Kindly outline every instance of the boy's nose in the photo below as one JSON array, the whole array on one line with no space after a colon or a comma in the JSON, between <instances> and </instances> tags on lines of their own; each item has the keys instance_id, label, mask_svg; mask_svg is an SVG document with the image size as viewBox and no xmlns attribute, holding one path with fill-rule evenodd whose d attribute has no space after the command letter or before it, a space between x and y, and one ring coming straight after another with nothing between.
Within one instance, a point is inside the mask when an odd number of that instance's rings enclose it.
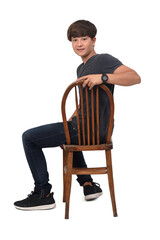
<instances>
[{"instance_id":1,"label":"boy's nose","mask_svg":"<svg viewBox=\"0 0 160 240\"><path fill-rule=\"evenodd\" d=\"M82 41L80 39L77 44L78 46L82 46Z\"/></svg>"}]
</instances>

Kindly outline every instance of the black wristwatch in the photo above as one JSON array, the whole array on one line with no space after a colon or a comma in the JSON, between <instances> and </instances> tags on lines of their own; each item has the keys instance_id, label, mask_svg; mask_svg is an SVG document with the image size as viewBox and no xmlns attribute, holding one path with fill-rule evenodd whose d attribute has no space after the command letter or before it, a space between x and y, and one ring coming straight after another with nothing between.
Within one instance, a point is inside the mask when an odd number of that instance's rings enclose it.
<instances>
[{"instance_id":1,"label":"black wristwatch","mask_svg":"<svg viewBox=\"0 0 160 240\"><path fill-rule=\"evenodd\" d=\"M107 74L102 74L102 77L101 78L104 84L106 84L108 80L108 78Z\"/></svg>"}]
</instances>

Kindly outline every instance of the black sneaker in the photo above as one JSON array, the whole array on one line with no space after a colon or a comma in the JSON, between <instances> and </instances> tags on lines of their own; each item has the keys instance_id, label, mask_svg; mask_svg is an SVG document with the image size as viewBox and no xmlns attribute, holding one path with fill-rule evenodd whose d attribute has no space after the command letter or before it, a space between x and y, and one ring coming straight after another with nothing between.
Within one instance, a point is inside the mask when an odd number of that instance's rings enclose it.
<instances>
[{"instance_id":1,"label":"black sneaker","mask_svg":"<svg viewBox=\"0 0 160 240\"><path fill-rule=\"evenodd\" d=\"M85 200L90 201L88 200L93 200L97 198L103 194L101 187L100 189L100 184L92 182L92 186L88 185L87 185L83 187L83 191L85 196Z\"/></svg>"},{"instance_id":2,"label":"black sneaker","mask_svg":"<svg viewBox=\"0 0 160 240\"><path fill-rule=\"evenodd\" d=\"M44 195L44 191L42 190L38 192L34 190L34 191L31 192L26 199L19 201L15 202L14 205L17 209L24 210L46 210L50 209L55 208L56 204L55 205L55 201L53 197L53 193L49 193L48 195Z\"/></svg>"}]
</instances>

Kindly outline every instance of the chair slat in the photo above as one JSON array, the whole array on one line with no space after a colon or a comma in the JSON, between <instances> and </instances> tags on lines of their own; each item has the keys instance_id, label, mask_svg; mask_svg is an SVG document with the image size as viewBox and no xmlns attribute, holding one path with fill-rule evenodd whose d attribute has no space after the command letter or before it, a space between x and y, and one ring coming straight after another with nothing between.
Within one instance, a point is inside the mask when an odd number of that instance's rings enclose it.
<instances>
[{"instance_id":1,"label":"chair slat","mask_svg":"<svg viewBox=\"0 0 160 240\"><path fill-rule=\"evenodd\" d=\"M77 121L78 133L78 142L80 146L81 144L81 140L80 127L79 115L78 102L77 92L77 88L75 85L75 94L76 108Z\"/></svg>"},{"instance_id":2,"label":"chair slat","mask_svg":"<svg viewBox=\"0 0 160 240\"><path fill-rule=\"evenodd\" d=\"M89 112L89 108L88 93L88 87L86 87L86 102L87 116L87 135L88 145L90 145L90 125Z\"/></svg>"},{"instance_id":3,"label":"chair slat","mask_svg":"<svg viewBox=\"0 0 160 240\"><path fill-rule=\"evenodd\" d=\"M96 112L97 126L97 143L99 146L99 141L100 143L99 138L99 89L97 86L96 95Z\"/></svg>"},{"instance_id":4,"label":"chair slat","mask_svg":"<svg viewBox=\"0 0 160 240\"><path fill-rule=\"evenodd\" d=\"M92 144L95 145L95 125L94 110L94 100L93 91L93 87L91 90L91 102L92 116Z\"/></svg>"},{"instance_id":5,"label":"chair slat","mask_svg":"<svg viewBox=\"0 0 160 240\"><path fill-rule=\"evenodd\" d=\"M82 84L80 87L80 94L81 104L81 108L82 122L82 129L83 141L83 145L86 145L85 136L85 130L84 115L84 110L83 101L83 97Z\"/></svg>"}]
</instances>

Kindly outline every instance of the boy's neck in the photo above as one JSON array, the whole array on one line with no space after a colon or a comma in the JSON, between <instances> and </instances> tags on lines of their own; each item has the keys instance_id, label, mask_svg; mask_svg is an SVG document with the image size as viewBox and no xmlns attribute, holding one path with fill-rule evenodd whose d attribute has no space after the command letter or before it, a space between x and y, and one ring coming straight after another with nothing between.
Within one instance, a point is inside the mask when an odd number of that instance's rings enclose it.
<instances>
[{"instance_id":1,"label":"boy's neck","mask_svg":"<svg viewBox=\"0 0 160 240\"><path fill-rule=\"evenodd\" d=\"M84 64L93 56L96 55L96 52L94 51L92 52L88 55L84 57L81 57Z\"/></svg>"}]
</instances>

